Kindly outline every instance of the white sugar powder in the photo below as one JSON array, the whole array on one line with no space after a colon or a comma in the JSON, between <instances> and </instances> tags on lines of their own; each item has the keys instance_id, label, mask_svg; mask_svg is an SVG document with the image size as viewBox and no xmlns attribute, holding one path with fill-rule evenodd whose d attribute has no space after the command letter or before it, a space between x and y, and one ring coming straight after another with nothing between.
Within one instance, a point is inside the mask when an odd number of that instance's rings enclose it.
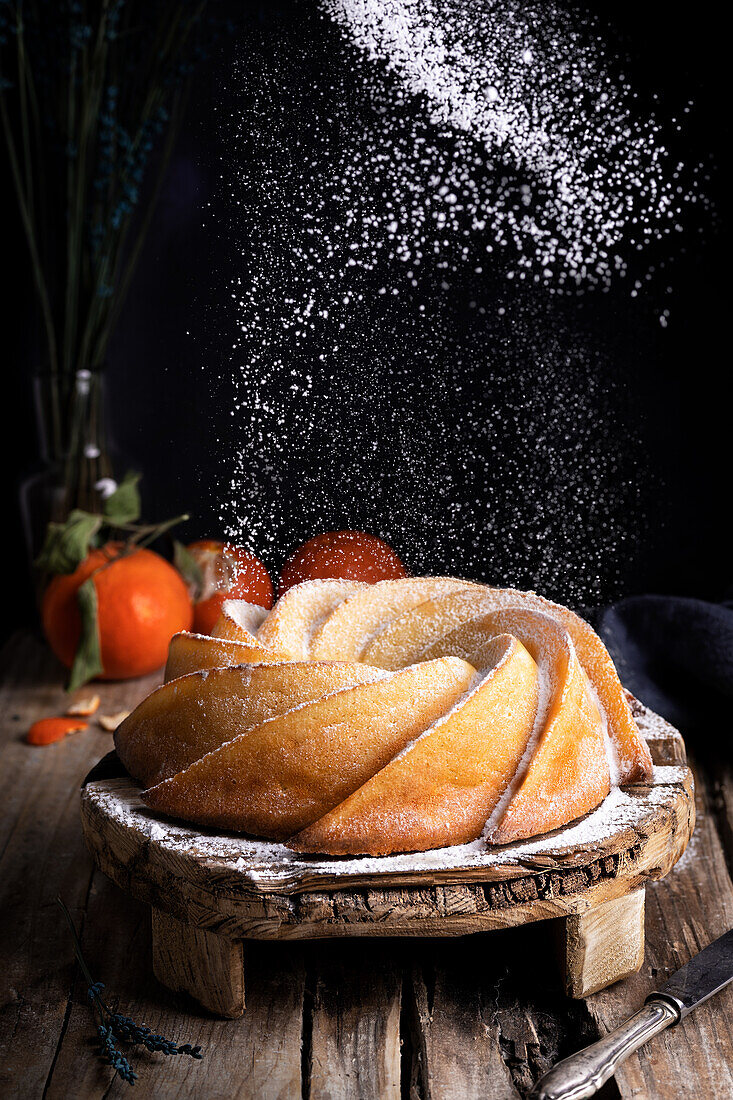
<instances>
[{"instance_id":1,"label":"white sugar powder","mask_svg":"<svg viewBox=\"0 0 733 1100\"><path fill-rule=\"evenodd\" d=\"M372 61L384 63L399 80L399 92L380 89L390 109L401 92L426 97L431 122L464 132L491 157L517 172L518 176L482 184L471 155L455 164L447 176L434 176L404 222L392 221L386 228L396 235L395 246L411 255L427 241L425 227L454 228L467 213L482 230L487 224L497 245L516 249L515 265L507 274L534 277L555 285L609 282L613 273L626 271L628 251L678 230L685 205L698 199L695 189L679 189L680 165L670 162L659 124L653 118L639 119L631 109L632 90L623 75L612 76L592 28L554 3L501 0L322 0L323 7Z\"/></svg>"},{"instance_id":2,"label":"white sugar powder","mask_svg":"<svg viewBox=\"0 0 733 1100\"><path fill-rule=\"evenodd\" d=\"M226 534L278 564L293 544L318 531L352 526L371 530L397 545L413 573L449 572L540 589L573 604L615 597L645 551L639 535L653 483L618 364L583 322L583 295L618 285L640 296L673 253L672 240L701 200L695 167L687 171L667 148L666 135L678 123L645 115L618 58L604 48L599 28L553 3L468 0L320 0L323 17L299 36L281 27L267 49L252 48L235 67L228 96L242 87L242 99L226 117L221 189L211 227L229 238L237 274L231 285L234 368L221 400L231 402L232 436L220 440L226 475L220 518ZM328 67L310 67L313 34L328 55Z\"/></svg>"},{"instance_id":3,"label":"white sugar powder","mask_svg":"<svg viewBox=\"0 0 733 1100\"><path fill-rule=\"evenodd\" d=\"M171 853L191 853L201 858L221 863L242 873L242 878L274 891L293 888L304 875L312 883L320 877L327 881L335 874L348 878L376 874L400 874L440 872L459 869L488 868L499 864L516 863L544 856L554 857L572 849L592 848L622 828L640 823L658 806L669 803L674 794L672 788L686 773L686 769L677 767L655 767L653 785L642 797L616 787L599 807L581 820L555 833L499 848L489 848L483 840L441 849L383 857L349 857L338 859L325 856L302 856L276 842L229 834L223 835L156 817L142 804L139 788L129 779L101 781L87 787L82 797L98 807L104 816L126 827L133 827Z\"/></svg>"}]
</instances>

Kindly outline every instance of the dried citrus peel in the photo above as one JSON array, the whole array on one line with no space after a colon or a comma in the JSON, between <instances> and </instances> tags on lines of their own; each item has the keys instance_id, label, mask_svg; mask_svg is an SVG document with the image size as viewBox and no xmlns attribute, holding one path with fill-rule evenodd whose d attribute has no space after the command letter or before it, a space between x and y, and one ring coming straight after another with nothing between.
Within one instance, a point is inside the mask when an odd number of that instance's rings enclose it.
<instances>
[{"instance_id":1,"label":"dried citrus peel","mask_svg":"<svg viewBox=\"0 0 733 1100\"><path fill-rule=\"evenodd\" d=\"M89 723L78 718L65 716L66 717L52 717L41 719L32 724L26 736L27 744L42 746L50 744L63 739L69 734L86 730Z\"/></svg>"}]
</instances>

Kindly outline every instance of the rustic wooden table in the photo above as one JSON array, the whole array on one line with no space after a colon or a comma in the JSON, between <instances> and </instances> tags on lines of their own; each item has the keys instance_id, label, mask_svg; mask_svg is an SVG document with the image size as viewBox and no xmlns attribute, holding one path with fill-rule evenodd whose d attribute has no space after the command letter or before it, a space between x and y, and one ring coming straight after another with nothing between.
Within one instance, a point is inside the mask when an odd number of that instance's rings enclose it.
<instances>
[{"instance_id":1,"label":"rustic wooden table","mask_svg":"<svg viewBox=\"0 0 733 1100\"><path fill-rule=\"evenodd\" d=\"M67 931L55 900L60 892L76 920L91 971L121 1010L170 1038L203 1046L203 1061L134 1053L130 1058L140 1075L133 1094L139 1097L263 1100L305 1097L309 1100L473 1100L509 1100L523 1096L549 1064L592 1040L640 1006L647 992L733 923L733 769L698 767L698 825L686 855L667 879L647 887L647 951L641 973L581 1003L563 997L551 946L552 922L451 940L348 940L250 944L247 954L247 1009L241 1020L219 1021L158 984L151 973L149 912L94 871L80 836L78 786L94 762L111 748L111 736L95 727L48 748L29 748L23 737L32 720L64 709L60 672L41 642L25 634L11 640L2 657L0 794L2 842L0 904L3 1004L0 1026L0 1093L3 1097L94 1098L124 1096L127 1089L93 1054L94 1027ZM733 987L631 1057L601 1095L607 1098L733 1098ZM130 708L149 691L156 678L100 687L104 713Z\"/></svg>"}]
</instances>

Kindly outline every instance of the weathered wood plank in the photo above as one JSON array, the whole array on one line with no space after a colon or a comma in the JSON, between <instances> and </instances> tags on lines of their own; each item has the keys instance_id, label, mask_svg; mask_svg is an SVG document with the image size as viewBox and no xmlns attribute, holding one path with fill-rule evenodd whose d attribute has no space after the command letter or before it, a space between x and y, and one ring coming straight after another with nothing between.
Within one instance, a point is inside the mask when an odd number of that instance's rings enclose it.
<instances>
[{"instance_id":1,"label":"weathered wood plank","mask_svg":"<svg viewBox=\"0 0 733 1100\"><path fill-rule=\"evenodd\" d=\"M250 943L245 945L245 982L247 989L247 1008L242 1021L237 1023L243 1045L240 1060L243 1082L239 1096L244 1100L299 1100L302 1095L302 1067L306 970L301 946L296 944L270 944Z\"/></svg>"},{"instance_id":2,"label":"weathered wood plank","mask_svg":"<svg viewBox=\"0 0 733 1100\"><path fill-rule=\"evenodd\" d=\"M476 936L457 941L435 941L410 945L415 960L408 994L413 1009L411 1014L413 1063L411 1100L458 1100L463 1097L513 1100L528 1093L533 1081L572 1050L597 1038L583 1003L564 997L554 950L552 924L543 924Z\"/></svg>"},{"instance_id":3,"label":"weathered wood plank","mask_svg":"<svg viewBox=\"0 0 733 1100\"><path fill-rule=\"evenodd\" d=\"M387 942L316 944L307 955L313 990L309 1049L305 1052L309 1100L399 1100L401 1071L400 1032L402 969L397 961L395 948Z\"/></svg>"},{"instance_id":4,"label":"weathered wood plank","mask_svg":"<svg viewBox=\"0 0 733 1100\"><path fill-rule=\"evenodd\" d=\"M467 1097L489 1100L515 1100L519 1095L501 1050L501 1032L496 1013L496 977L491 966L476 966L477 941L483 937L472 937L471 944L460 942L452 951L441 944L437 951L434 968L428 971L416 962L411 973L413 1065L410 1096L426 1100L462 1100ZM504 940L507 933L494 933L495 938Z\"/></svg>"},{"instance_id":5,"label":"weathered wood plank","mask_svg":"<svg viewBox=\"0 0 733 1100\"><path fill-rule=\"evenodd\" d=\"M91 862L82 843L78 814L78 787L89 766L110 746L110 735L94 728L42 749L26 745L25 733L34 719L63 711L67 703L56 662L40 642L25 636L8 643L2 662L6 672L0 691L0 804L4 809L0 822L0 951L2 955L2 1011L0 1015L0 1092L4 1095L40 1096L54 1058L65 1019L73 972L72 948L55 898L60 892L75 915L83 913L92 873ZM122 691L119 685L104 689L111 708L120 709L120 698L139 697L150 690L150 682L141 682Z\"/></svg>"},{"instance_id":6,"label":"weathered wood plank","mask_svg":"<svg viewBox=\"0 0 733 1100\"><path fill-rule=\"evenodd\" d=\"M733 885L702 783L698 783L698 815L696 831L688 850L673 873L664 880L647 886L646 961L640 973L590 998L586 1005L600 1031L605 1033L642 1004L646 995L711 941L733 926ZM733 1096L733 990L731 986L625 1062L615 1077L622 1097L676 1097L692 1100L705 1096Z\"/></svg>"},{"instance_id":7,"label":"weathered wood plank","mask_svg":"<svg viewBox=\"0 0 733 1100\"><path fill-rule=\"evenodd\" d=\"M94 976L104 981L111 1006L176 1041L202 1045L204 1056L201 1061L128 1050L130 1059L139 1075L134 1096L145 1099L174 1097L178 1100L296 1100L301 1096L301 1047L304 968L296 946L255 944L246 962L249 987L246 1015L237 1020L218 1020L199 1008L188 996L169 993L152 974L150 920L148 908L123 895L101 875L96 875L83 936L84 952ZM81 987L77 982L64 1040L46 1091L46 1100L67 1100L68 1096L97 1100L106 1095L126 1095L127 1085L112 1081L112 1071L99 1063L90 1045L95 1027Z\"/></svg>"}]
</instances>

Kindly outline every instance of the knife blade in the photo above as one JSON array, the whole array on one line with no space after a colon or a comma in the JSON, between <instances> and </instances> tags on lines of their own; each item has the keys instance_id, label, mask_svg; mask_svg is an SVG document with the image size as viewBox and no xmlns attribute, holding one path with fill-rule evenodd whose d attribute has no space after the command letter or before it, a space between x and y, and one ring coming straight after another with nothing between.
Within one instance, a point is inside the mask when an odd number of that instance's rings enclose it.
<instances>
[{"instance_id":1,"label":"knife blade","mask_svg":"<svg viewBox=\"0 0 733 1100\"><path fill-rule=\"evenodd\" d=\"M558 1063L539 1080L529 1095L531 1100L582 1100L593 1095L614 1073L622 1061L665 1028L675 1025L695 1008L733 981L733 928L701 951L671 977L669 981L648 996L643 1007L628 1020L593 1044Z\"/></svg>"},{"instance_id":2,"label":"knife blade","mask_svg":"<svg viewBox=\"0 0 733 1100\"><path fill-rule=\"evenodd\" d=\"M678 1010L681 1019L696 1007L718 992L733 980L733 928L705 948L672 976L667 983L646 999L662 998L673 1003Z\"/></svg>"}]
</instances>

